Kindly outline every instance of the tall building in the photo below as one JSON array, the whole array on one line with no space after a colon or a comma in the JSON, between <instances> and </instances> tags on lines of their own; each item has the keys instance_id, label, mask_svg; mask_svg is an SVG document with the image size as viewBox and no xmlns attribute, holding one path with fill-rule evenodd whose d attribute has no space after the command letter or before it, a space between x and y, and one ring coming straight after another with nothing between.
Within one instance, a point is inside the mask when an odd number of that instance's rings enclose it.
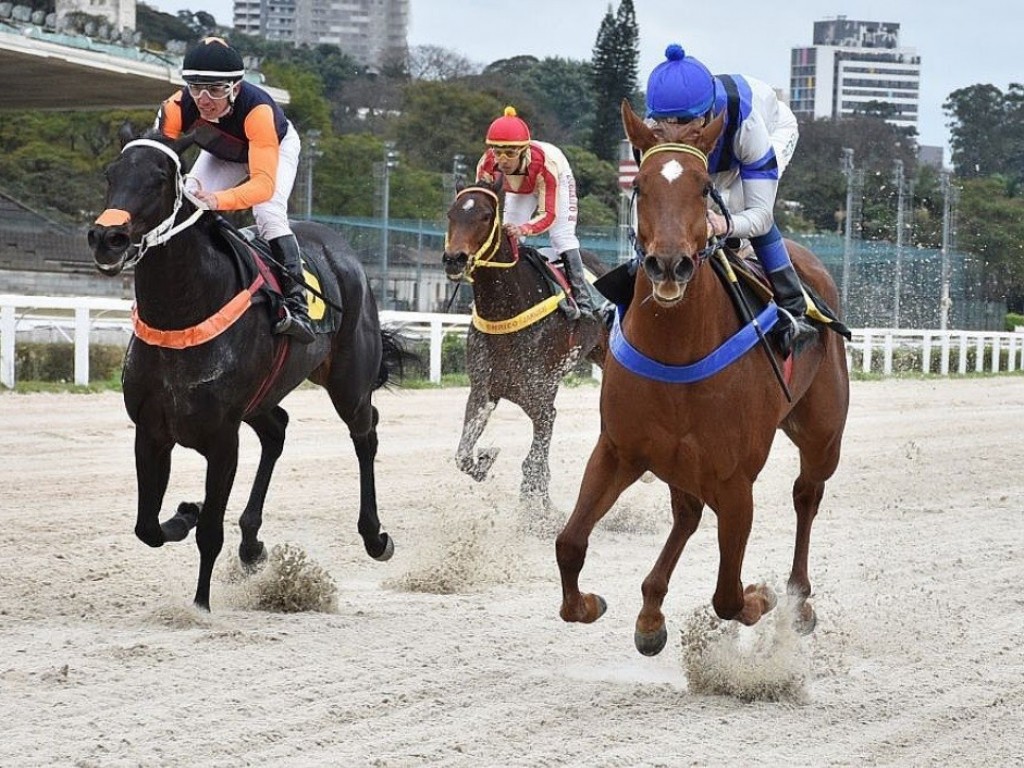
<instances>
[{"instance_id":1,"label":"tall building","mask_svg":"<svg viewBox=\"0 0 1024 768\"><path fill-rule=\"evenodd\" d=\"M406 58L409 13L409 0L234 0L233 26L243 33L271 40L289 42L295 45L335 44L361 64L379 68L390 60Z\"/></svg>"},{"instance_id":2,"label":"tall building","mask_svg":"<svg viewBox=\"0 0 1024 768\"><path fill-rule=\"evenodd\" d=\"M896 126L917 128L919 110L920 58L912 48L899 47L899 23L847 20L843 15L835 19L815 22L813 28L813 46L791 49L790 106L799 119L836 118L862 113L873 103L886 105L886 120Z\"/></svg>"}]
</instances>

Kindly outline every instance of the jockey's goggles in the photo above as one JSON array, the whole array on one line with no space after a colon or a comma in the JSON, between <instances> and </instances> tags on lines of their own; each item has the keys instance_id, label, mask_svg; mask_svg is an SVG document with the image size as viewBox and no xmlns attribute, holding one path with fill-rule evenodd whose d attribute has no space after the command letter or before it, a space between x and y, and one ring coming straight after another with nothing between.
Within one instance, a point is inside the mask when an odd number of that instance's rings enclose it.
<instances>
[{"instance_id":1,"label":"jockey's goggles","mask_svg":"<svg viewBox=\"0 0 1024 768\"><path fill-rule=\"evenodd\" d=\"M518 147L515 146L511 147L492 147L492 150L497 157L506 158L515 158L520 156L525 148L520 146Z\"/></svg>"},{"instance_id":2,"label":"jockey's goggles","mask_svg":"<svg viewBox=\"0 0 1024 768\"><path fill-rule=\"evenodd\" d=\"M215 100L222 100L230 96L234 83L228 82L220 83L188 83L187 86L189 92L193 99L198 99L205 93L208 98Z\"/></svg>"}]
</instances>

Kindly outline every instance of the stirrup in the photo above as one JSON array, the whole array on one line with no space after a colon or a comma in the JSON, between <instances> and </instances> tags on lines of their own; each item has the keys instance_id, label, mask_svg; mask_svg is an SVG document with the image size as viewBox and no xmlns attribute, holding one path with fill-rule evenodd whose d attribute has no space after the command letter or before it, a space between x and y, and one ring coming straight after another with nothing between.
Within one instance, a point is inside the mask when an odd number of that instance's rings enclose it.
<instances>
[{"instance_id":1,"label":"stirrup","mask_svg":"<svg viewBox=\"0 0 1024 768\"><path fill-rule=\"evenodd\" d=\"M309 325L296 318L288 307L284 305L285 316L276 323L273 328L273 334L278 335L287 335L296 339L299 343L306 344L312 343L316 338L315 333Z\"/></svg>"}]
</instances>

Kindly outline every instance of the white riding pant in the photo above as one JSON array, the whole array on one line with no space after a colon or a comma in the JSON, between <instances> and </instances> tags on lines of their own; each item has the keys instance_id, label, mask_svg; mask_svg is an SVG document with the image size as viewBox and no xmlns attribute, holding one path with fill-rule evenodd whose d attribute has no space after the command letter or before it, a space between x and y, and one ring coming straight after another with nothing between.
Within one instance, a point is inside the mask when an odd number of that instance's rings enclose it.
<instances>
[{"instance_id":1,"label":"white riding pant","mask_svg":"<svg viewBox=\"0 0 1024 768\"><path fill-rule=\"evenodd\" d=\"M551 245L558 254L581 247L576 234L576 227L578 216L578 203L574 176L569 171L559 175L556 199L556 218L547 232ZM537 195L506 192L503 214L504 223L519 225L528 222L537 210Z\"/></svg>"},{"instance_id":2,"label":"white riding pant","mask_svg":"<svg viewBox=\"0 0 1024 768\"><path fill-rule=\"evenodd\" d=\"M288 201L293 188L297 172L301 145L300 138L289 122L289 128L281 142L273 196L268 201L255 205L252 209L259 234L268 241L292 233L288 217ZM202 189L215 192L235 187L249 175L248 164L225 161L201 150L189 174L200 182Z\"/></svg>"}]
</instances>

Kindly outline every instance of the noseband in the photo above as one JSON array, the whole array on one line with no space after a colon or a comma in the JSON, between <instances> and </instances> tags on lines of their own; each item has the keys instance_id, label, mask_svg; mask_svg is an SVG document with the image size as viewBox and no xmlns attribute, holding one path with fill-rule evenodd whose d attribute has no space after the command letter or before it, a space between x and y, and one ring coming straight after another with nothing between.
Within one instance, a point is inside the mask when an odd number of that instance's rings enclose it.
<instances>
[{"instance_id":1,"label":"noseband","mask_svg":"<svg viewBox=\"0 0 1024 768\"><path fill-rule=\"evenodd\" d=\"M464 276L468 282L472 282L470 275L476 266L500 268L509 268L517 265L518 257L509 262L494 261L500 251L501 237L501 223L500 200L497 193L485 187L466 187L457 193L454 205L460 198L469 193L478 192L486 195L494 200L494 215L491 228L485 240L474 253L468 255ZM446 231L444 247L445 253L449 252L450 242L449 235Z\"/></svg>"}]
</instances>

